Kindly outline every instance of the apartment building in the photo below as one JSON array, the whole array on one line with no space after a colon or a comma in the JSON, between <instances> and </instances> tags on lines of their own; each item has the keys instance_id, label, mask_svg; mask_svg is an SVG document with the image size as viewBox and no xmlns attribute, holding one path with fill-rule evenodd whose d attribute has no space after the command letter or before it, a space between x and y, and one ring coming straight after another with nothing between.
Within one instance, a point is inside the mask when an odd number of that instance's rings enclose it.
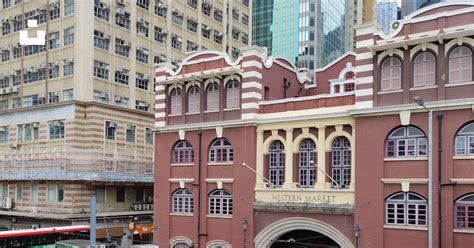
<instances>
[{"instance_id":1,"label":"apartment building","mask_svg":"<svg viewBox=\"0 0 474 248\"><path fill-rule=\"evenodd\" d=\"M249 1L212 1L104 0L100 1L48 0L37 1L15 0L3 0L0 12L2 35L0 39L1 56L0 69L0 158L2 207L0 225L5 229L20 229L41 226L54 226L87 223L90 195L96 194L99 226L97 238L110 239L119 244L130 242L128 222L149 226L148 232L134 238L148 239L151 233L151 215L153 207L153 142L154 64L166 61L176 65L189 51L211 49L227 52L230 56L239 57L239 48L249 43ZM28 30L30 38L39 30L46 30L46 45L20 46L19 41L19 30ZM27 27L27 20L37 19L37 27Z\"/></svg>"}]
</instances>

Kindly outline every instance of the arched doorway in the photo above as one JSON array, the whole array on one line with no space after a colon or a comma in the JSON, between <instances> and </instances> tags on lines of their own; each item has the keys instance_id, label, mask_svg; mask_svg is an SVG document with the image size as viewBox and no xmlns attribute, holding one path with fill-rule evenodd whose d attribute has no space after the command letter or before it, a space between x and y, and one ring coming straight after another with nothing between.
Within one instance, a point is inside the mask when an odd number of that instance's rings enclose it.
<instances>
[{"instance_id":1,"label":"arched doorway","mask_svg":"<svg viewBox=\"0 0 474 248\"><path fill-rule=\"evenodd\" d=\"M316 247L327 248L354 248L354 246L350 239L337 229L330 225L321 221L315 219L300 217L293 217L280 220L270 224L258 233L254 240L255 244L255 247L262 248L312 248ZM318 236L318 240L314 238ZM311 244L312 242L316 244Z\"/></svg>"},{"instance_id":2,"label":"arched doorway","mask_svg":"<svg viewBox=\"0 0 474 248\"><path fill-rule=\"evenodd\" d=\"M281 236L276 240L273 241L271 248L339 248L342 247L330 238L320 233L308 230L295 230L286 233Z\"/></svg>"}]
</instances>

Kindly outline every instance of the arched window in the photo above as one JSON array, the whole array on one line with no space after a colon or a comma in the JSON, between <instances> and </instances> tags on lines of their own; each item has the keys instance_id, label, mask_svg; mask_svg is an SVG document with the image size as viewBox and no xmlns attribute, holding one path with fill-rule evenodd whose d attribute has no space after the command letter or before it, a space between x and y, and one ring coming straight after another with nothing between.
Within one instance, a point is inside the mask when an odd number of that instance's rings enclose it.
<instances>
[{"instance_id":1,"label":"arched window","mask_svg":"<svg viewBox=\"0 0 474 248\"><path fill-rule=\"evenodd\" d=\"M299 187L310 187L314 186L316 175L316 168L314 163L316 156L316 150L315 152L316 147L315 142L311 139L308 138L303 140L300 144L299 149Z\"/></svg>"},{"instance_id":2,"label":"arched window","mask_svg":"<svg viewBox=\"0 0 474 248\"><path fill-rule=\"evenodd\" d=\"M215 190L209 194L209 205L208 214L211 215L232 215L233 209L233 205L232 194L228 191L224 189L219 189Z\"/></svg>"},{"instance_id":3,"label":"arched window","mask_svg":"<svg viewBox=\"0 0 474 248\"><path fill-rule=\"evenodd\" d=\"M170 94L170 114L175 115L181 114L182 108L182 94L181 89L173 89Z\"/></svg>"},{"instance_id":4,"label":"arched window","mask_svg":"<svg viewBox=\"0 0 474 248\"><path fill-rule=\"evenodd\" d=\"M396 57L390 57L386 59L382 62L381 69L381 90L383 91L401 89L401 60Z\"/></svg>"},{"instance_id":5,"label":"arched window","mask_svg":"<svg viewBox=\"0 0 474 248\"><path fill-rule=\"evenodd\" d=\"M459 199L455 202L455 228L474 228L474 194L470 194L465 196L464 196Z\"/></svg>"},{"instance_id":6,"label":"arched window","mask_svg":"<svg viewBox=\"0 0 474 248\"><path fill-rule=\"evenodd\" d=\"M458 46L451 51L449 55L449 83L456 83L463 82L472 81L472 51L466 46Z\"/></svg>"},{"instance_id":7,"label":"arched window","mask_svg":"<svg viewBox=\"0 0 474 248\"><path fill-rule=\"evenodd\" d=\"M196 113L200 112L200 91L199 87L195 86L193 86L189 89L188 94L188 113Z\"/></svg>"},{"instance_id":8,"label":"arched window","mask_svg":"<svg viewBox=\"0 0 474 248\"><path fill-rule=\"evenodd\" d=\"M420 87L424 86L435 85L435 56L430 52L425 51L420 53L415 57L414 62L414 87Z\"/></svg>"},{"instance_id":9,"label":"arched window","mask_svg":"<svg viewBox=\"0 0 474 248\"><path fill-rule=\"evenodd\" d=\"M284 146L282 142L277 139L270 144L269 149L269 179L273 187L280 187L284 184L285 166L285 161Z\"/></svg>"},{"instance_id":10,"label":"arched window","mask_svg":"<svg viewBox=\"0 0 474 248\"><path fill-rule=\"evenodd\" d=\"M386 142L386 151L385 156L389 158L392 157L412 157L427 156L427 140L423 132L419 129L415 127L411 126L407 126L398 128L391 133L390 134Z\"/></svg>"},{"instance_id":11,"label":"arched window","mask_svg":"<svg viewBox=\"0 0 474 248\"><path fill-rule=\"evenodd\" d=\"M462 128L456 135L455 142L455 154L458 155L474 155L474 123L470 123Z\"/></svg>"},{"instance_id":12,"label":"arched window","mask_svg":"<svg viewBox=\"0 0 474 248\"><path fill-rule=\"evenodd\" d=\"M218 84L214 83L213 83L209 85L207 89L207 106L206 106L208 111L217 110L219 110L219 88Z\"/></svg>"},{"instance_id":13,"label":"arched window","mask_svg":"<svg viewBox=\"0 0 474 248\"><path fill-rule=\"evenodd\" d=\"M209 153L209 162L219 163L226 162L232 162L233 160L233 148L231 144L227 139L223 138L219 138L212 142Z\"/></svg>"},{"instance_id":14,"label":"arched window","mask_svg":"<svg viewBox=\"0 0 474 248\"><path fill-rule=\"evenodd\" d=\"M193 213L193 194L190 190L186 189L177 189L172 195L172 213L184 213L182 214L189 213Z\"/></svg>"},{"instance_id":15,"label":"arched window","mask_svg":"<svg viewBox=\"0 0 474 248\"><path fill-rule=\"evenodd\" d=\"M229 82L226 87L226 108L231 109L235 108L239 108L240 104L240 85L238 81L237 80L233 80Z\"/></svg>"},{"instance_id":16,"label":"arched window","mask_svg":"<svg viewBox=\"0 0 474 248\"><path fill-rule=\"evenodd\" d=\"M191 248L191 246L186 243L182 242L178 243L172 246L172 248Z\"/></svg>"},{"instance_id":17,"label":"arched window","mask_svg":"<svg viewBox=\"0 0 474 248\"><path fill-rule=\"evenodd\" d=\"M350 144L349 140L345 137L338 137L333 141L331 154L332 160L332 176L333 180L332 185L333 188L346 188L350 185L351 175L351 155Z\"/></svg>"},{"instance_id":18,"label":"arched window","mask_svg":"<svg viewBox=\"0 0 474 248\"><path fill-rule=\"evenodd\" d=\"M172 163L193 163L194 161L194 151L192 146L188 141L184 140L182 140L177 143L174 147L173 152L173 156Z\"/></svg>"},{"instance_id":19,"label":"arched window","mask_svg":"<svg viewBox=\"0 0 474 248\"><path fill-rule=\"evenodd\" d=\"M385 200L385 223L388 224L398 225L417 226L426 226L427 220L426 221L427 211L427 204L426 200L422 197L414 193L408 192L402 192L394 194Z\"/></svg>"},{"instance_id":20,"label":"arched window","mask_svg":"<svg viewBox=\"0 0 474 248\"><path fill-rule=\"evenodd\" d=\"M230 246L227 242L221 241L212 241L207 244L206 248L229 248Z\"/></svg>"}]
</instances>

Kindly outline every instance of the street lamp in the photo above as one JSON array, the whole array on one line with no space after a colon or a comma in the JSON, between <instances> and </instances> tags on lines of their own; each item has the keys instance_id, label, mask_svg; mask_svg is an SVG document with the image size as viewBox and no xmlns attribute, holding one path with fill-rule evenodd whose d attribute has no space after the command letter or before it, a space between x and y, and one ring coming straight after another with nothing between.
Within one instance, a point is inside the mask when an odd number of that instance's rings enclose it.
<instances>
[{"instance_id":1,"label":"street lamp","mask_svg":"<svg viewBox=\"0 0 474 248\"><path fill-rule=\"evenodd\" d=\"M360 227L356 224L353 228L353 231L355 239L355 248L358 248L358 240L360 235L360 231L361 231Z\"/></svg>"},{"instance_id":2,"label":"street lamp","mask_svg":"<svg viewBox=\"0 0 474 248\"><path fill-rule=\"evenodd\" d=\"M246 232L248 227L248 223L247 219L244 219L242 222L243 234L243 247L246 248Z\"/></svg>"},{"instance_id":3,"label":"street lamp","mask_svg":"<svg viewBox=\"0 0 474 248\"><path fill-rule=\"evenodd\" d=\"M428 138L428 247L431 248L433 247L433 225L432 221L433 211L433 201L432 182L433 180L432 161L432 110L428 108L424 105L424 100L420 97L413 97L413 99L418 105L422 107L428 111L428 133L429 131Z\"/></svg>"}]
</instances>

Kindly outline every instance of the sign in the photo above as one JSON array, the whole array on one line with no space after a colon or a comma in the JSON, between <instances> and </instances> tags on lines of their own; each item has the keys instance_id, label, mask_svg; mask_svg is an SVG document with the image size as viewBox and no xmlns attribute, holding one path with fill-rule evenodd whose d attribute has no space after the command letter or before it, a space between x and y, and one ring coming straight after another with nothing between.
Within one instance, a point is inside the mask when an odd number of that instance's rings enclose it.
<instances>
[{"instance_id":1,"label":"sign","mask_svg":"<svg viewBox=\"0 0 474 248\"><path fill-rule=\"evenodd\" d=\"M20 33L20 39L19 41L20 45L45 45L46 43L45 39L46 33L46 31L42 30L36 32L36 37L29 37L28 35L28 31L21 30ZM37 27L37 20L33 19L27 21L27 26L30 27Z\"/></svg>"},{"instance_id":2,"label":"sign","mask_svg":"<svg viewBox=\"0 0 474 248\"><path fill-rule=\"evenodd\" d=\"M336 202L336 196L334 195L329 195L313 194L309 195L293 194L277 194L275 193L271 195L271 197L273 202L284 203L297 203L318 204L335 204Z\"/></svg>"}]
</instances>

